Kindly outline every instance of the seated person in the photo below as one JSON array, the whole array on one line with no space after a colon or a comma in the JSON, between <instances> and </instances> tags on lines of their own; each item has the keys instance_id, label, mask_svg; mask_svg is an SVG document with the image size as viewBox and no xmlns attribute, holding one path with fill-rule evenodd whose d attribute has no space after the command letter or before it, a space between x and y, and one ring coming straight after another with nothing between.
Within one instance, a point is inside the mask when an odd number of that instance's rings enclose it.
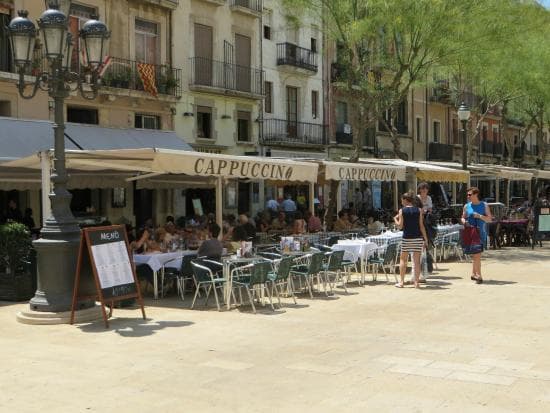
<instances>
[{"instance_id":1,"label":"seated person","mask_svg":"<svg viewBox=\"0 0 550 413\"><path fill-rule=\"evenodd\" d=\"M164 239L166 243L171 243L174 239L175 241L179 240L179 236L176 231L176 227L174 223L170 221L169 221L165 224L164 228L166 232L165 237Z\"/></svg>"},{"instance_id":2,"label":"seated person","mask_svg":"<svg viewBox=\"0 0 550 413\"><path fill-rule=\"evenodd\" d=\"M265 212L261 213L258 222L257 226L257 230L260 232L267 232L271 228L270 224L271 220L270 212L264 211Z\"/></svg>"},{"instance_id":3,"label":"seated person","mask_svg":"<svg viewBox=\"0 0 550 413\"><path fill-rule=\"evenodd\" d=\"M223 252L223 246L218 237L220 233L220 227L216 223L212 223L209 227L209 239L203 242L197 252L198 257L205 257L209 259L217 260L217 261L221 260L222 250Z\"/></svg>"},{"instance_id":4,"label":"seated person","mask_svg":"<svg viewBox=\"0 0 550 413\"><path fill-rule=\"evenodd\" d=\"M287 229L286 215L284 211L280 211L277 218L274 219L271 224L271 229L274 230L283 231Z\"/></svg>"},{"instance_id":5,"label":"seated person","mask_svg":"<svg viewBox=\"0 0 550 413\"><path fill-rule=\"evenodd\" d=\"M317 214L313 214L309 211L306 212L306 217L307 227L309 232L318 232L322 230L322 226L321 221Z\"/></svg>"},{"instance_id":6,"label":"seated person","mask_svg":"<svg viewBox=\"0 0 550 413\"><path fill-rule=\"evenodd\" d=\"M354 211L350 211L349 218L351 229L361 229L364 227L363 224L360 219Z\"/></svg>"},{"instance_id":7,"label":"seated person","mask_svg":"<svg viewBox=\"0 0 550 413\"><path fill-rule=\"evenodd\" d=\"M347 211L343 210L340 210L338 214L338 218L337 220L334 224L333 230L336 232L340 232L347 231L351 229L351 226L348 219L348 215Z\"/></svg>"},{"instance_id":8,"label":"seated person","mask_svg":"<svg viewBox=\"0 0 550 413\"><path fill-rule=\"evenodd\" d=\"M370 235L376 235L380 234L384 227L384 224L377 219L373 216L372 215L368 217L368 224L367 228Z\"/></svg>"},{"instance_id":9,"label":"seated person","mask_svg":"<svg viewBox=\"0 0 550 413\"><path fill-rule=\"evenodd\" d=\"M256 229L253 225L249 223L247 215L241 214L239 217L240 225L234 228L233 235L233 241L248 241L255 237L256 233Z\"/></svg>"},{"instance_id":10,"label":"seated person","mask_svg":"<svg viewBox=\"0 0 550 413\"><path fill-rule=\"evenodd\" d=\"M293 225L292 233L295 234L304 234L306 231L306 223L302 216L302 214L299 210L295 213L295 217Z\"/></svg>"}]
</instances>

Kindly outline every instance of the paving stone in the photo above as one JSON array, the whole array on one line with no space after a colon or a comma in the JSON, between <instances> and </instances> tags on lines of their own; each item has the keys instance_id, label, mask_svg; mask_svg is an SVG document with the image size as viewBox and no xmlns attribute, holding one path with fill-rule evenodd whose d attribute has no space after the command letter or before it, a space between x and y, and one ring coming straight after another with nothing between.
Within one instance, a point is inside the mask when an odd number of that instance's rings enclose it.
<instances>
[{"instance_id":1,"label":"paving stone","mask_svg":"<svg viewBox=\"0 0 550 413\"><path fill-rule=\"evenodd\" d=\"M440 361L436 361L431 364L428 367L439 369L444 369L456 371L460 371L476 373L485 373L492 369L490 366L478 365L473 365L464 363L452 362Z\"/></svg>"},{"instance_id":2,"label":"paving stone","mask_svg":"<svg viewBox=\"0 0 550 413\"><path fill-rule=\"evenodd\" d=\"M384 355L373 360L375 361L394 365L415 366L421 367L422 366L426 366L433 362L433 360L418 358L414 358L402 357L398 356Z\"/></svg>"},{"instance_id":3,"label":"paving stone","mask_svg":"<svg viewBox=\"0 0 550 413\"><path fill-rule=\"evenodd\" d=\"M427 377L439 378L443 378L451 374L453 371L446 369L441 369L429 367L408 366L400 365L396 365L386 370L393 373L397 373L408 374Z\"/></svg>"},{"instance_id":4,"label":"paving stone","mask_svg":"<svg viewBox=\"0 0 550 413\"><path fill-rule=\"evenodd\" d=\"M468 381L473 382L489 384L501 385L508 386L514 383L516 379L512 377L487 374L478 373L458 372L454 372L445 378L452 380Z\"/></svg>"},{"instance_id":5,"label":"paving stone","mask_svg":"<svg viewBox=\"0 0 550 413\"><path fill-rule=\"evenodd\" d=\"M210 360L204 363L200 364L201 366L221 368L221 369L238 371L252 368L255 365L247 363L237 362L229 360L213 359L215 360Z\"/></svg>"},{"instance_id":6,"label":"paving stone","mask_svg":"<svg viewBox=\"0 0 550 413\"><path fill-rule=\"evenodd\" d=\"M488 366L495 367L507 370L526 370L531 368L536 364L532 363L515 361L499 359L485 358L480 358L473 360L471 364L476 365Z\"/></svg>"}]
</instances>

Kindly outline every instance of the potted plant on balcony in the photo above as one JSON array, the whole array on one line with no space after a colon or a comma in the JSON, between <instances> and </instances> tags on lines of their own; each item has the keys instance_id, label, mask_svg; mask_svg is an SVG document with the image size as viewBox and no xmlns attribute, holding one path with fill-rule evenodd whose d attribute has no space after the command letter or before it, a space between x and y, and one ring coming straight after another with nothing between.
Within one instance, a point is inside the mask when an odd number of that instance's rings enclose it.
<instances>
[{"instance_id":1,"label":"potted plant on balcony","mask_svg":"<svg viewBox=\"0 0 550 413\"><path fill-rule=\"evenodd\" d=\"M170 94L170 95L174 94L174 90L178 85L178 80L174 77L171 69L167 69L167 73L159 75L158 84L158 92L162 94Z\"/></svg>"},{"instance_id":2,"label":"potted plant on balcony","mask_svg":"<svg viewBox=\"0 0 550 413\"><path fill-rule=\"evenodd\" d=\"M33 288L33 278L31 268L31 259L32 245L31 236L26 226L20 223L11 222L0 226L0 300L23 301L30 299L34 293Z\"/></svg>"}]
</instances>

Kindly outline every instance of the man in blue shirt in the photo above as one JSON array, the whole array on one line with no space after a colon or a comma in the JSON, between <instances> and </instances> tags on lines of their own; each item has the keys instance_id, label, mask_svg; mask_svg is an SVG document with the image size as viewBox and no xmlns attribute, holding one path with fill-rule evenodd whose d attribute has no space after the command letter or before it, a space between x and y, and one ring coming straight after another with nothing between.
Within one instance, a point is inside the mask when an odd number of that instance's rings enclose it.
<instances>
[{"instance_id":1,"label":"man in blue shirt","mask_svg":"<svg viewBox=\"0 0 550 413\"><path fill-rule=\"evenodd\" d=\"M287 221L289 223L293 222L295 213L297 209L296 203L293 201L290 194L286 194L286 199L282 202L281 206L286 215Z\"/></svg>"}]
</instances>

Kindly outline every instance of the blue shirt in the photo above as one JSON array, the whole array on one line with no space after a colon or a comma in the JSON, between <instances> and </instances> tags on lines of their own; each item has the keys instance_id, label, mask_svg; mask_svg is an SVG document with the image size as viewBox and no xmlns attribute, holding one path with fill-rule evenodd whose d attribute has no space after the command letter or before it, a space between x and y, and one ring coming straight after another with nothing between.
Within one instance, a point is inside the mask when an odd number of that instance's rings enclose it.
<instances>
[{"instance_id":1,"label":"blue shirt","mask_svg":"<svg viewBox=\"0 0 550 413\"><path fill-rule=\"evenodd\" d=\"M293 212L297 210L297 208L295 202L291 199L285 199L281 204L283 211L288 212Z\"/></svg>"},{"instance_id":2,"label":"blue shirt","mask_svg":"<svg viewBox=\"0 0 550 413\"><path fill-rule=\"evenodd\" d=\"M480 234L480 238L483 245L486 245L487 236L485 223L482 219L474 218L474 213L485 215L486 209L486 202L480 202L477 204L473 204L469 201L466 205L466 218L468 223L472 226L476 226L479 230Z\"/></svg>"}]
</instances>

